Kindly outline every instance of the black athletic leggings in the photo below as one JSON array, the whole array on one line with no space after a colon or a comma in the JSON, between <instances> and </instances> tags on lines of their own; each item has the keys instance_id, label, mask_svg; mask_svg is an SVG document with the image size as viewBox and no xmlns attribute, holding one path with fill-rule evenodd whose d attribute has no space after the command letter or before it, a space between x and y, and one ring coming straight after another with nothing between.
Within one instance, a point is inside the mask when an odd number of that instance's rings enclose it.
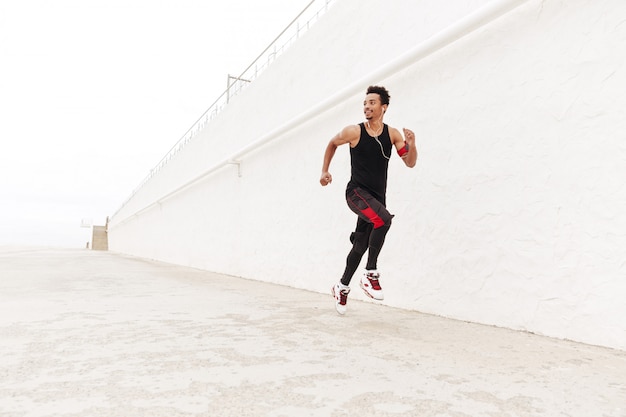
<instances>
[{"instance_id":1,"label":"black athletic leggings","mask_svg":"<svg viewBox=\"0 0 626 417\"><path fill-rule=\"evenodd\" d=\"M346 198L349 208L358 215L357 225L355 231L349 236L353 246L347 257L346 266L344 273L341 280L342 284L348 285L357 269L366 250L368 250L368 258L366 266L367 271L377 269L377 260L384 243L385 237L390 227L393 216L389 213L384 204L375 198L368 192L360 188L346 190Z\"/></svg>"}]
</instances>

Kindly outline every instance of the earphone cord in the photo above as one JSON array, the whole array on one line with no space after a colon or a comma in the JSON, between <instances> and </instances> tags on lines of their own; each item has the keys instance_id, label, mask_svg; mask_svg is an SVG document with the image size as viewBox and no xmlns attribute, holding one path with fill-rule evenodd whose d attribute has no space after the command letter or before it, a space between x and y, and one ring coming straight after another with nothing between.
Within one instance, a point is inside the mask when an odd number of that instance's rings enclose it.
<instances>
[{"instance_id":1,"label":"earphone cord","mask_svg":"<svg viewBox=\"0 0 626 417\"><path fill-rule=\"evenodd\" d=\"M389 157L385 155L383 146L381 142L379 141L378 136L372 136L380 146L382 156L388 160L390 160L391 155L391 153ZM383 129L381 131L381 135L384 130L384 123L383 125ZM369 121L367 123L370 128ZM381 121L382 123L382 119L381 117Z\"/></svg>"},{"instance_id":2,"label":"earphone cord","mask_svg":"<svg viewBox=\"0 0 626 417\"><path fill-rule=\"evenodd\" d=\"M376 140L380 147L382 156L388 160L390 160L391 153L389 157L386 156L384 152L384 150L382 144L379 140L378 137L374 137L375 141Z\"/></svg>"}]
</instances>

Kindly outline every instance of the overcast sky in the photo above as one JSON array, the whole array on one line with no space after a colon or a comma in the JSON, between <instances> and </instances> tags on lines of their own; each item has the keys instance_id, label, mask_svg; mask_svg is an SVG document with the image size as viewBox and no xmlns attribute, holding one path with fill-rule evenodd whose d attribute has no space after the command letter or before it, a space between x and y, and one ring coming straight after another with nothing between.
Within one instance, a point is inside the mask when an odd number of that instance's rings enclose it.
<instances>
[{"instance_id":1,"label":"overcast sky","mask_svg":"<svg viewBox=\"0 0 626 417\"><path fill-rule=\"evenodd\" d=\"M81 218L91 218L95 224L104 224L107 215L112 215L153 167L225 89L228 74L239 75L299 13L310 0L45 0L0 0L0 199L0 245L43 245L83 247L90 237L90 229L80 228Z\"/></svg>"}]
</instances>

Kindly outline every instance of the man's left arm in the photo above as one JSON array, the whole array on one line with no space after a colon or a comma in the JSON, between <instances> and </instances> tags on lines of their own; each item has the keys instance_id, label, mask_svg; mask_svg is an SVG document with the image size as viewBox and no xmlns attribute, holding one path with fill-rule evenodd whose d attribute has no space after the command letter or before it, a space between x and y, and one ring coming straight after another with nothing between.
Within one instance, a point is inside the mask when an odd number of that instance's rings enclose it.
<instances>
[{"instance_id":1,"label":"man's left arm","mask_svg":"<svg viewBox=\"0 0 626 417\"><path fill-rule=\"evenodd\" d=\"M413 168L416 164L418 154L415 143L415 135L410 129L403 128L404 135L404 139L401 133L396 129L391 130L391 138L392 142L395 146L399 156L400 156L408 168Z\"/></svg>"}]
</instances>

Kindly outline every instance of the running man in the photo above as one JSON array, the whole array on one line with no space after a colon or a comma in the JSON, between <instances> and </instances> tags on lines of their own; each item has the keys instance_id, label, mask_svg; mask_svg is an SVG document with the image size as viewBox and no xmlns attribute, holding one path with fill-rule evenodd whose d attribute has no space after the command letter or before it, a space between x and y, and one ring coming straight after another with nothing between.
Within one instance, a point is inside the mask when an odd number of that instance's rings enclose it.
<instances>
[{"instance_id":1,"label":"running man","mask_svg":"<svg viewBox=\"0 0 626 417\"><path fill-rule=\"evenodd\" d=\"M380 275L377 269L377 261L393 217L386 208L386 196L388 165L394 148L408 168L415 167L418 155L415 143L415 135L410 129L403 129L405 140L399 130L384 124L383 117L389 105L390 96L386 88L379 86L371 86L367 89L363 107L365 121L357 125L351 125L346 127L329 141L325 151L320 182L322 186L326 186L332 182L332 176L329 171L330 164L338 147L346 144L350 144L351 168L351 178L347 185L346 198L348 206L358 217L355 231L349 236L353 246L348 255L344 272L340 282L332 286L332 293L335 299L336 309L339 314L345 314L350 282L359 265L364 253L369 251L364 275L360 278L360 285L366 295L377 300L383 300L383 292L379 281Z\"/></svg>"}]
</instances>

